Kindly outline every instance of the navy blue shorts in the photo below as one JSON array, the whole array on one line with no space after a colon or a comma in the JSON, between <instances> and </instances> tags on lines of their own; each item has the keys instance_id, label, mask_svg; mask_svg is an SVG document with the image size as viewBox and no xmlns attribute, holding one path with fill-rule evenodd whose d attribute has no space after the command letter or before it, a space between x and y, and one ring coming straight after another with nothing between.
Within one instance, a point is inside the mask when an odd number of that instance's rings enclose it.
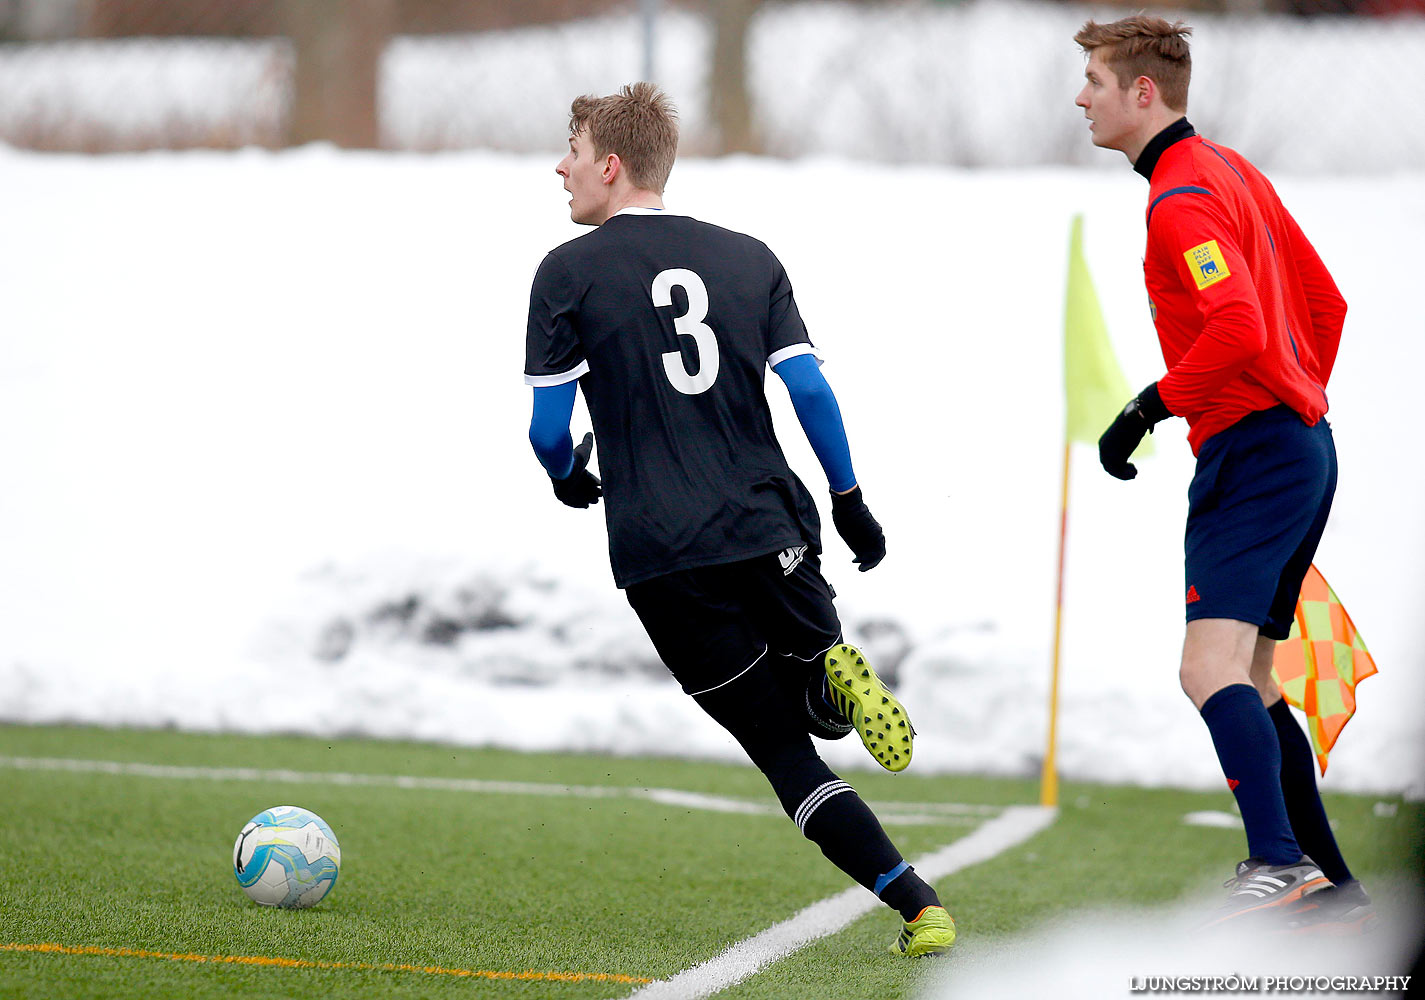
<instances>
[{"instance_id":1,"label":"navy blue shorts","mask_svg":"<svg viewBox=\"0 0 1425 1000\"><path fill-rule=\"evenodd\" d=\"M1199 453L1196 472L1188 491L1189 507L1185 537L1186 620L1221 618L1257 624L1261 635L1275 639L1287 639L1303 579L1313 559L1327 521L1337 481L1337 462L1331 429L1324 418L1309 428L1285 405L1251 414L1207 440Z\"/></svg>"}]
</instances>

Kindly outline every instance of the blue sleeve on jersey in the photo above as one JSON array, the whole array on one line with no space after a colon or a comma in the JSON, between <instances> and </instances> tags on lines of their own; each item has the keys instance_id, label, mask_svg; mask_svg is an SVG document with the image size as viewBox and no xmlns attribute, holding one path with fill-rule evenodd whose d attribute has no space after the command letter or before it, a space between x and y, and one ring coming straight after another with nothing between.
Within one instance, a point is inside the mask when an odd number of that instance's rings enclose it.
<instances>
[{"instance_id":1,"label":"blue sleeve on jersey","mask_svg":"<svg viewBox=\"0 0 1425 1000\"><path fill-rule=\"evenodd\" d=\"M777 364L773 370L785 383L796 413L811 446L826 474L831 490L845 493L857 484L841 414L833 391L821 373L816 358L808 353L792 357Z\"/></svg>"},{"instance_id":2,"label":"blue sleeve on jersey","mask_svg":"<svg viewBox=\"0 0 1425 1000\"><path fill-rule=\"evenodd\" d=\"M534 387L533 392L533 411L529 432L529 439L537 457L550 476L557 479L566 478L572 470L574 461L572 440L569 429L578 387L577 379L559 385Z\"/></svg>"}]
</instances>

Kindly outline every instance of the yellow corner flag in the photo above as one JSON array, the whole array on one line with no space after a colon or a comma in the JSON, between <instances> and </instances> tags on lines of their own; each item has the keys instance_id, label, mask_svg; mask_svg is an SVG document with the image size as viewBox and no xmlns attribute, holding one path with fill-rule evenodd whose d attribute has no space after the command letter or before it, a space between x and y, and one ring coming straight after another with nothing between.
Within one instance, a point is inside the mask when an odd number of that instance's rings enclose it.
<instances>
[{"instance_id":1,"label":"yellow corner flag","mask_svg":"<svg viewBox=\"0 0 1425 1000\"><path fill-rule=\"evenodd\" d=\"M1065 440L1097 445L1099 438L1133 395L1114 354L1100 305L1084 255L1082 239L1083 219L1080 214L1073 217L1070 243L1064 331L1064 368L1066 407ZM1146 436L1134 455L1141 456L1151 455L1151 439Z\"/></svg>"},{"instance_id":2,"label":"yellow corner flag","mask_svg":"<svg viewBox=\"0 0 1425 1000\"><path fill-rule=\"evenodd\" d=\"M1082 249L1083 215L1075 215L1072 221L1066 295L1064 333L1065 422L1056 602L1046 747L1042 763L1040 798L1041 805L1053 807L1058 805L1057 748L1057 722L1061 657L1066 543L1068 525L1072 442L1095 444L1132 395L1113 351L1099 302ZM1151 445L1146 436L1134 455L1151 454Z\"/></svg>"},{"instance_id":3,"label":"yellow corner flag","mask_svg":"<svg viewBox=\"0 0 1425 1000\"><path fill-rule=\"evenodd\" d=\"M1289 639L1278 642L1274 656L1273 677L1287 702L1306 713L1310 738L1322 775L1326 771L1329 752L1355 710L1355 685L1378 670L1346 610L1313 563L1303 582Z\"/></svg>"}]
</instances>

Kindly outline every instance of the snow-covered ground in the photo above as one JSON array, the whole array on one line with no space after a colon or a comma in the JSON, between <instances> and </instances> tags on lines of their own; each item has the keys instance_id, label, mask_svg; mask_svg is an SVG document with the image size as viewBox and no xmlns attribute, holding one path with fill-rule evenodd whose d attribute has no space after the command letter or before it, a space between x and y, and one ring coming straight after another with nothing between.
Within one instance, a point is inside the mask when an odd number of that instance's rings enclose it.
<instances>
[{"instance_id":1,"label":"snow-covered ground","mask_svg":"<svg viewBox=\"0 0 1425 1000\"><path fill-rule=\"evenodd\" d=\"M738 750L666 679L608 572L601 513L559 506L525 441L530 391L520 381L528 284L544 251L576 234L548 156L350 154L317 147L285 152L154 154L96 159L0 153L0 720L389 736L530 748L564 748L738 758ZM858 474L890 541L887 562L863 576L830 532L826 565L849 627L894 673L919 726L918 769L1034 775L1043 749L1053 616L1062 416L1060 349L1069 219L1084 212L1088 256L1128 381L1138 387L1162 373L1141 284L1143 181L1127 169L962 170L733 159L679 163L668 193L670 207L762 237L782 256L845 413ZM1279 188L1335 273L1352 307L1331 393L1343 480L1318 562L1354 616L1382 670L1359 688L1360 709L1335 750L1324 787L1423 794L1425 475L1419 457L1418 374L1425 366L1425 324L1415 294L1425 199L1419 173L1357 180L1276 176ZM1220 784L1209 738L1175 681L1181 626L1180 536L1192 461L1177 421L1133 484L1107 478L1087 448L1074 448L1061 719L1061 769L1069 777L1207 787ZM775 378L769 388L788 456L817 493L825 483ZM850 741L826 748L834 767L870 765Z\"/></svg>"},{"instance_id":2,"label":"snow-covered ground","mask_svg":"<svg viewBox=\"0 0 1425 1000\"><path fill-rule=\"evenodd\" d=\"M1419 952L1420 903L1417 895L1375 885L1373 902L1382 920L1377 932L1353 937L1316 937L1308 943L1295 936L1257 928L1205 931L1199 925L1218 900L1199 896L1173 907L1139 911L1075 909L1070 915L1005 940L979 941L972 934L957 945L954 960L937 964L918 996L925 1000L988 996L1008 1000L1110 1000L1138 995L1208 994L1245 995L1276 994L1344 998L1361 995L1405 996L1419 975L1412 976L1412 964Z\"/></svg>"}]
</instances>

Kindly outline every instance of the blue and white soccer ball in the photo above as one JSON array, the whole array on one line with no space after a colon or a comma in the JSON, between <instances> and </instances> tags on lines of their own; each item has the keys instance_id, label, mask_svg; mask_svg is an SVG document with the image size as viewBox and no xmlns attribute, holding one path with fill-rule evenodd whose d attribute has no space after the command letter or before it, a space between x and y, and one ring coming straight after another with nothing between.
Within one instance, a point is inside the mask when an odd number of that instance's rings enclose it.
<instances>
[{"instance_id":1,"label":"blue and white soccer ball","mask_svg":"<svg viewBox=\"0 0 1425 1000\"><path fill-rule=\"evenodd\" d=\"M277 806L259 813L241 829L234 846L233 861L235 877L245 893L259 905L287 908L309 907L321 901L336 883L341 859L339 844L330 826L316 814L296 806Z\"/></svg>"}]
</instances>

